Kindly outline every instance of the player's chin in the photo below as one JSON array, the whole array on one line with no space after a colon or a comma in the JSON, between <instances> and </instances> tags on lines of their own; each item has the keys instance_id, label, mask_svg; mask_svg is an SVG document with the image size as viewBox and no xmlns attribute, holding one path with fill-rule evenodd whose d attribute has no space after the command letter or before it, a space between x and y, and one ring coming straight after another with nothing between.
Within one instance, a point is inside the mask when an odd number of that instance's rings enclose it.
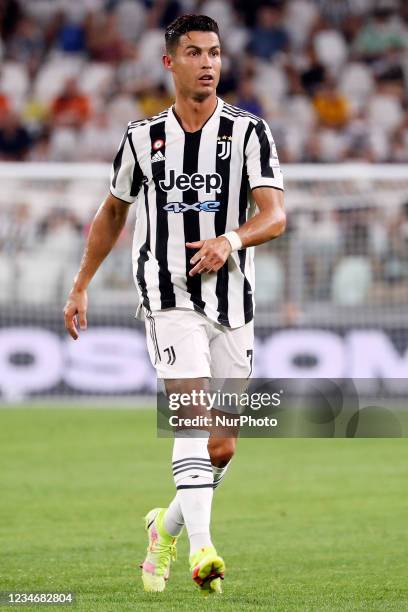
<instances>
[{"instance_id":1,"label":"player's chin","mask_svg":"<svg viewBox=\"0 0 408 612\"><path fill-rule=\"evenodd\" d=\"M204 84L200 83L197 87L195 91L195 98L204 100L205 99L214 93L216 89L215 83L212 81L208 82L204 82Z\"/></svg>"},{"instance_id":2,"label":"player's chin","mask_svg":"<svg viewBox=\"0 0 408 612\"><path fill-rule=\"evenodd\" d=\"M195 90L194 95L195 101L196 99L199 103L200 102L204 100L215 93L215 87L211 87L205 86L207 87L199 87Z\"/></svg>"}]
</instances>

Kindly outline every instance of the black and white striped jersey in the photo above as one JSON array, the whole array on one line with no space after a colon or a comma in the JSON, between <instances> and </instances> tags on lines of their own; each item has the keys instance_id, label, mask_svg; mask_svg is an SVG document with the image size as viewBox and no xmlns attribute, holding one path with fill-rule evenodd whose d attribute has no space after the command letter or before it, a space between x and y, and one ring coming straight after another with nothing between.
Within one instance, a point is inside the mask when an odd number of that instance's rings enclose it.
<instances>
[{"instance_id":1,"label":"black and white striped jersey","mask_svg":"<svg viewBox=\"0 0 408 612\"><path fill-rule=\"evenodd\" d=\"M256 210L250 191L262 185L283 190L283 181L275 146L270 130L264 120L218 99L216 110L199 131L192 133L185 132L171 107L152 118L129 123L114 161L111 176L111 191L114 196L128 203L136 202L136 222L133 246L133 268L141 304L150 312L176 307L193 309L205 315L215 322L233 328L242 326L253 318L254 306L254 251L252 247L234 252L218 273L188 276L192 266L190 260L195 251L186 248L185 243L213 238L242 225Z\"/></svg>"}]
</instances>

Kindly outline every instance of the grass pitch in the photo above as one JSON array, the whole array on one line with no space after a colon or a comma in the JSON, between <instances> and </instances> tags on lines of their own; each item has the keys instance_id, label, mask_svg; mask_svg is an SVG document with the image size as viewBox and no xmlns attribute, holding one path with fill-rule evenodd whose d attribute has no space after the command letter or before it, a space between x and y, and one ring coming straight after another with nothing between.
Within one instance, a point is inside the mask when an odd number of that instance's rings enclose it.
<instances>
[{"instance_id":1,"label":"grass pitch","mask_svg":"<svg viewBox=\"0 0 408 612\"><path fill-rule=\"evenodd\" d=\"M166 505L174 492L170 467L171 439L156 439L154 411L71 409L5 409L0 411L1 494L0 515L0 591L75 591L77 600L70 609L85 611L186 610L357 611L408 610L408 551L407 439L375 440L308 439L241 440L231 470L213 498L213 540L228 564L223 596L205 601L195 589L188 572L186 535L181 538L178 561L174 564L171 579L164 594L149 595L142 592L139 566L146 545L141 516L155 505ZM35 609L39 607L17 607L13 609Z\"/></svg>"}]
</instances>

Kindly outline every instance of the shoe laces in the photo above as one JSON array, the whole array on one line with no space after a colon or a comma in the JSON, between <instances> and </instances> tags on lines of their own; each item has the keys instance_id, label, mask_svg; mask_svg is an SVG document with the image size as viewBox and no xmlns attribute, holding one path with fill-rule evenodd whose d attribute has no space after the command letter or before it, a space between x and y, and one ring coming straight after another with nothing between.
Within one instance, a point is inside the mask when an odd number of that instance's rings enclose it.
<instances>
[{"instance_id":1,"label":"shoe laces","mask_svg":"<svg viewBox=\"0 0 408 612\"><path fill-rule=\"evenodd\" d=\"M170 561L176 561L177 557L177 550L175 544L167 544L160 542L157 545L157 551L159 554L159 559L158 568L163 571L167 569Z\"/></svg>"}]
</instances>

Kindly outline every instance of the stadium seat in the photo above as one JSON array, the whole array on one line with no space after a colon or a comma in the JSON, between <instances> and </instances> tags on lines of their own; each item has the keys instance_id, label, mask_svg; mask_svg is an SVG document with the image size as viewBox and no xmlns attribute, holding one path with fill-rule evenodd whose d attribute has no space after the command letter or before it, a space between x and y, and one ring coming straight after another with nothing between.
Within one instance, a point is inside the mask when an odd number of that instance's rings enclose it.
<instances>
[{"instance_id":1,"label":"stadium seat","mask_svg":"<svg viewBox=\"0 0 408 612\"><path fill-rule=\"evenodd\" d=\"M272 105L279 103L285 95L288 89L288 82L285 73L278 66L268 63L259 61L257 68L257 71L255 79L255 89L257 94L265 101L266 105L268 100L272 100Z\"/></svg>"},{"instance_id":2,"label":"stadium seat","mask_svg":"<svg viewBox=\"0 0 408 612\"><path fill-rule=\"evenodd\" d=\"M342 35L334 29L327 29L317 33L314 40L314 46L318 60L334 75L341 69L347 59L348 51L346 43Z\"/></svg>"},{"instance_id":3,"label":"stadium seat","mask_svg":"<svg viewBox=\"0 0 408 612\"><path fill-rule=\"evenodd\" d=\"M50 141L50 156L54 161L61 162L66 162L78 160L77 149L79 142L77 133L74 129L62 127L54 130L52 133Z\"/></svg>"},{"instance_id":4,"label":"stadium seat","mask_svg":"<svg viewBox=\"0 0 408 612\"><path fill-rule=\"evenodd\" d=\"M9 61L2 64L0 72L0 90L9 97L14 108L18 109L22 106L29 89L29 81L26 68L23 64Z\"/></svg>"},{"instance_id":5,"label":"stadium seat","mask_svg":"<svg viewBox=\"0 0 408 612\"><path fill-rule=\"evenodd\" d=\"M49 103L59 94L67 80L72 77L76 77L80 73L83 62L81 58L56 53L48 62L43 65L38 74L34 86L34 93L43 103Z\"/></svg>"},{"instance_id":6,"label":"stadium seat","mask_svg":"<svg viewBox=\"0 0 408 612\"><path fill-rule=\"evenodd\" d=\"M146 18L145 19L146 12L142 3L131 0L123 0L118 6L116 10L116 14L118 22L118 26L119 30L125 39L130 40L136 40L144 30Z\"/></svg>"},{"instance_id":7,"label":"stadium seat","mask_svg":"<svg viewBox=\"0 0 408 612\"><path fill-rule=\"evenodd\" d=\"M311 30L318 16L318 11L316 6L308 0L292 0L288 5L286 15L285 26L291 35L291 39L296 46L296 48L300 49L304 47Z\"/></svg>"},{"instance_id":8,"label":"stadium seat","mask_svg":"<svg viewBox=\"0 0 408 612\"><path fill-rule=\"evenodd\" d=\"M83 93L93 96L107 92L112 82L114 75L114 69L112 65L100 62L93 62L86 64L80 75L78 83L79 83L79 87Z\"/></svg>"},{"instance_id":9,"label":"stadium seat","mask_svg":"<svg viewBox=\"0 0 408 612\"><path fill-rule=\"evenodd\" d=\"M374 79L371 71L365 64L355 62L346 65L341 75L339 83L339 89L350 101L355 109L359 110L364 107L368 98L374 89L375 85Z\"/></svg>"},{"instance_id":10,"label":"stadium seat","mask_svg":"<svg viewBox=\"0 0 408 612\"><path fill-rule=\"evenodd\" d=\"M367 299L372 282L372 272L371 263L368 257L360 256L345 256L340 260L335 269L332 279L332 298L335 303L340 305L349 306L361 304Z\"/></svg>"},{"instance_id":11,"label":"stadium seat","mask_svg":"<svg viewBox=\"0 0 408 612\"><path fill-rule=\"evenodd\" d=\"M120 138L127 124L131 120L137 120L143 118L143 115L139 105L130 95L122 94L115 97L110 103L107 108L107 112L111 122L116 128L121 130Z\"/></svg>"},{"instance_id":12,"label":"stadium seat","mask_svg":"<svg viewBox=\"0 0 408 612\"><path fill-rule=\"evenodd\" d=\"M0 254L0 303L6 303L10 301L13 293L13 279L15 278L13 262L11 258L3 254Z\"/></svg>"},{"instance_id":13,"label":"stadium seat","mask_svg":"<svg viewBox=\"0 0 408 612\"><path fill-rule=\"evenodd\" d=\"M53 257L44 253L35 254L20 255L18 262L19 271L18 278L18 298L22 303L55 305L62 296L62 286L64 266L64 261L58 257Z\"/></svg>"},{"instance_id":14,"label":"stadium seat","mask_svg":"<svg viewBox=\"0 0 408 612\"><path fill-rule=\"evenodd\" d=\"M267 253L258 253L255 258L256 292L256 304L261 308L267 308L271 305L282 300L284 293L285 276L283 266L279 258L273 254Z\"/></svg>"},{"instance_id":15,"label":"stadium seat","mask_svg":"<svg viewBox=\"0 0 408 612\"><path fill-rule=\"evenodd\" d=\"M368 108L368 118L372 128L380 128L388 133L396 129L400 124L403 119L403 111L400 103L398 99L391 95L381 93L377 93L370 100Z\"/></svg>"}]
</instances>

